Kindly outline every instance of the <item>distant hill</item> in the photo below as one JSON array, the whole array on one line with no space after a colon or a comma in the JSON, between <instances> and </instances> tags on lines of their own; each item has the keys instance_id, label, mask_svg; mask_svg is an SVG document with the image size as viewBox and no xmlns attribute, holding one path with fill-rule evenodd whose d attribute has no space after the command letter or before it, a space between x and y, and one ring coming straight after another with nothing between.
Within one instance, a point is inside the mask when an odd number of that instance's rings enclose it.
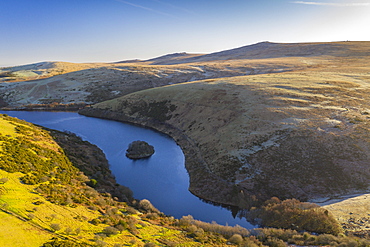
<instances>
[{"instance_id":1,"label":"distant hill","mask_svg":"<svg viewBox=\"0 0 370 247\"><path fill-rule=\"evenodd\" d=\"M18 107L23 105L61 103L61 104L80 103L92 104L115 98L145 89L199 80L259 74L276 73L281 73L289 71L298 71L310 68L326 68L330 66L340 67L344 63L351 63L351 59L364 60L369 56L370 42L303 43L285 44L263 42L256 44L204 55L183 53L170 54L144 61L135 60L116 63L86 63L82 64L61 62L46 62L28 65L5 68L0 69L0 106Z\"/></svg>"},{"instance_id":2,"label":"distant hill","mask_svg":"<svg viewBox=\"0 0 370 247\"><path fill-rule=\"evenodd\" d=\"M334 56L368 56L370 53L370 46L369 42L333 42L311 43L282 43L262 42L256 44L244 46L242 47L213 53L204 55L199 55L192 57L187 57L174 60L176 61L164 60L162 63L158 62L155 64L169 64L192 63L226 60L247 59L264 59L273 58L296 57ZM362 49L357 50L359 46Z\"/></svg>"},{"instance_id":3,"label":"distant hill","mask_svg":"<svg viewBox=\"0 0 370 247\"><path fill-rule=\"evenodd\" d=\"M175 53L166 55L151 59L144 61L149 63L152 65L164 65L182 63L180 62L186 59L191 59L195 57L202 56L201 54L189 54L185 52L181 53Z\"/></svg>"}]
</instances>

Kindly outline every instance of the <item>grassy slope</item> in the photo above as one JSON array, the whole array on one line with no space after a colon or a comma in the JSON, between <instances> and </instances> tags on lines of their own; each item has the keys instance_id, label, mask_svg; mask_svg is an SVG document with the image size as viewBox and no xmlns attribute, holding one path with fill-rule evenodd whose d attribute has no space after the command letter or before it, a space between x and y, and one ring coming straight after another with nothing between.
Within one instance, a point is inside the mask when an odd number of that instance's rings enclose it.
<instances>
[{"instance_id":1,"label":"grassy slope","mask_svg":"<svg viewBox=\"0 0 370 247\"><path fill-rule=\"evenodd\" d=\"M151 118L150 112L136 111L135 106L145 103L165 102L177 109L163 114L169 116L166 122L180 129L197 144L211 171L223 179L240 184L251 190L266 178L260 177L249 179L249 176L256 176L255 171L283 176L276 179L270 179L270 184L265 184L261 189L270 196L297 197L303 198L328 195L333 192L340 193L342 189L350 189L344 184L333 184L338 177L326 178L327 172L320 173L319 163L327 165L321 168L346 169L346 163L353 162L365 165L368 159L368 141L366 133L368 126L366 113L369 108L366 96L369 91L369 86L356 75L311 72L310 74L298 73L273 74L201 81L139 92L125 97L96 105L97 108L121 112L132 117ZM354 178L358 176L360 181L368 182L368 171L358 167L353 167ZM318 150L314 146L303 147L302 141L316 143L323 148ZM326 184L332 184L333 191L321 190ZM280 181L283 177L292 184L292 188ZM294 141L299 146L294 153L292 150ZM284 170L285 165L289 167L291 174ZM306 164L306 170L301 169L302 162ZM302 152L306 152L307 158L303 159ZM317 183L305 180L310 177ZM283 191L284 186L288 189L296 191ZM362 79L368 80L365 74ZM319 161L320 157L327 161ZM279 156L280 163L275 158ZM243 166L246 162L251 165ZM341 164L338 168L335 164Z\"/></svg>"},{"instance_id":2,"label":"grassy slope","mask_svg":"<svg viewBox=\"0 0 370 247\"><path fill-rule=\"evenodd\" d=\"M104 242L110 246L117 244L127 244L135 246L141 246L146 242L158 243L162 242L181 243L185 246L197 246L201 245L176 228L172 227L173 219L157 216L157 220L142 219L142 214L127 214L126 204L115 202L110 197L103 197L85 186L92 196L91 200L97 199L102 205L97 204L93 207L88 207L83 203L74 203L69 206L56 204L46 200L42 193L37 192L40 184L31 185L25 184L19 180L25 175L19 172L9 173L0 169L0 180L5 183L0 184L0 216L2 220L0 227L0 241L3 246L39 246L54 237L71 240L76 243L85 243L93 245ZM0 133L10 138L29 138L44 148L56 150L62 155L60 148L51 138L46 131L25 122L2 116L0 118ZM100 235L110 223L104 223L90 224L93 219L102 219L109 213L109 219L125 219L133 217L130 222L134 222L134 230L123 229L122 233L109 237ZM15 130L15 126L23 126L33 131L34 135L26 137ZM4 162L7 154L3 150L0 162ZM224 245L222 241L210 245ZM52 227L58 225L58 230ZM160 220L162 224L158 225ZM165 227L160 225L169 225Z\"/></svg>"}]
</instances>

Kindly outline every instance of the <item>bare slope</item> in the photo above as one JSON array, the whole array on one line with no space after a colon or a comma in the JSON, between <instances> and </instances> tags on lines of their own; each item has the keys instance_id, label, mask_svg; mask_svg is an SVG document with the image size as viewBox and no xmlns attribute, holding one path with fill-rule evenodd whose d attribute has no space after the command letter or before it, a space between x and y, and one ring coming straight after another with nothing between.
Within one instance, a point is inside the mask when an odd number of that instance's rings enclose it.
<instances>
[{"instance_id":1,"label":"bare slope","mask_svg":"<svg viewBox=\"0 0 370 247\"><path fill-rule=\"evenodd\" d=\"M62 103L83 102L95 103L144 89L182 82L190 81L198 79L238 75L245 73L218 66L209 66L205 68L202 66L184 66L166 67L142 65L129 65L125 64L119 65L107 65L96 68L80 70L51 77L45 79L2 84L1 94L3 99L10 105L20 105L58 102Z\"/></svg>"},{"instance_id":2,"label":"bare slope","mask_svg":"<svg viewBox=\"0 0 370 247\"><path fill-rule=\"evenodd\" d=\"M369 54L370 42L307 43L295 44L281 44L265 42L221 52L204 55L180 53L172 54L145 61L114 63L100 63L78 64L59 62L48 62L0 69L0 106L9 105L13 107L31 104L67 103L95 103L114 98L145 89L162 86L205 79L271 73L279 73L287 71L297 71L309 68L334 66L341 67L341 63L351 63L350 58L366 59Z\"/></svg>"},{"instance_id":3,"label":"bare slope","mask_svg":"<svg viewBox=\"0 0 370 247\"><path fill-rule=\"evenodd\" d=\"M0 83L0 95L6 103L12 106L17 106L31 104L50 103L54 102L63 103L76 103L80 102L93 103L99 102L117 97L145 89L184 82L192 81L209 78L229 77L250 74L256 74L274 72L279 72L294 69L304 68L311 65L295 59L284 61L275 60L267 61L250 61L232 62L192 64L182 65L146 65L142 63L134 64L112 64L96 65L92 68L77 69L82 65L76 64L76 71L64 73L41 79L24 81L9 81ZM31 69L26 73L34 73ZM2 79L8 80L6 76Z\"/></svg>"}]
</instances>

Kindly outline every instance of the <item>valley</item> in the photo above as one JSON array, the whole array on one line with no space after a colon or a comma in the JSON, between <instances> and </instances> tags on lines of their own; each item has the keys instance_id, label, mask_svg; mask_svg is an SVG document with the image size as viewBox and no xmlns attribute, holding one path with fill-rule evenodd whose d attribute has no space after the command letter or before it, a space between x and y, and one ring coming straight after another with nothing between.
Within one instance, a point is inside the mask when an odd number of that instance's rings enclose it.
<instances>
[{"instance_id":1,"label":"valley","mask_svg":"<svg viewBox=\"0 0 370 247\"><path fill-rule=\"evenodd\" d=\"M36 105L40 107L51 105L86 104L79 112L84 115L132 123L157 130L170 136L180 145L185 155L185 165L190 177L190 191L199 197L214 202L250 209L273 197L283 199L296 198L302 201L323 201L352 194L367 193L370 181L370 137L369 133L370 105L369 97L370 89L370 42L348 42L284 44L263 42L258 44L210 54L174 54L144 61L126 61L108 64L75 64L59 62L48 62L32 65L1 69L0 97L3 109L24 109ZM350 208L358 204L348 204L336 204L338 208L333 208L329 204L325 206L343 226L359 219ZM341 207L346 207L346 215L341 214ZM362 231L369 225L365 222Z\"/></svg>"}]
</instances>

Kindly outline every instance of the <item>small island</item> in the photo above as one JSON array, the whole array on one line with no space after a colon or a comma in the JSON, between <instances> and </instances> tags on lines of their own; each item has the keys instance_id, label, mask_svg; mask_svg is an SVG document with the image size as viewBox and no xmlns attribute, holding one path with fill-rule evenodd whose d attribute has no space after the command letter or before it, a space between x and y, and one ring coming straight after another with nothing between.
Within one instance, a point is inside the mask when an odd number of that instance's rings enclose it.
<instances>
[{"instance_id":1,"label":"small island","mask_svg":"<svg viewBox=\"0 0 370 247\"><path fill-rule=\"evenodd\" d=\"M152 155L154 154L154 147L146 142L144 141L135 141L131 143L130 143L128 148L126 151L126 156L131 159L139 159L148 158Z\"/></svg>"}]
</instances>

